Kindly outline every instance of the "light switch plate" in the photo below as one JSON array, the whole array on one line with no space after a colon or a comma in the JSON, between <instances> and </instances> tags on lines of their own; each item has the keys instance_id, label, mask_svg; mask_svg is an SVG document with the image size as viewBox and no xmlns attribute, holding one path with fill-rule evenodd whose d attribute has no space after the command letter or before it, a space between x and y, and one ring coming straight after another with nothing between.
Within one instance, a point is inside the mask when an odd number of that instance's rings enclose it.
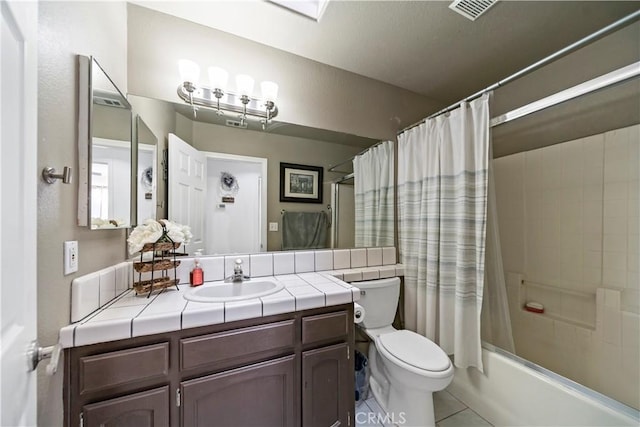
<instances>
[{"instance_id":1,"label":"light switch plate","mask_svg":"<svg viewBox=\"0 0 640 427\"><path fill-rule=\"evenodd\" d=\"M269 225L269 231L276 232L278 231L278 223L276 222L270 222Z\"/></svg>"},{"instance_id":2,"label":"light switch plate","mask_svg":"<svg viewBox=\"0 0 640 427\"><path fill-rule=\"evenodd\" d=\"M64 251L63 255L64 265L64 276L78 271L78 241L64 241Z\"/></svg>"}]
</instances>

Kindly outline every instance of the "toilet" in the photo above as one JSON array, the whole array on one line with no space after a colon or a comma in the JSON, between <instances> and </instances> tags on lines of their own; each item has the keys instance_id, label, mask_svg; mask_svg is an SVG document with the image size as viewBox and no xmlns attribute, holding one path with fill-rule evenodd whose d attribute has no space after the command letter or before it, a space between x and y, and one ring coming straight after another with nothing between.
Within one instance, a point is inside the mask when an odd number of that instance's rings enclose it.
<instances>
[{"instance_id":1,"label":"toilet","mask_svg":"<svg viewBox=\"0 0 640 427\"><path fill-rule=\"evenodd\" d=\"M354 284L362 291L358 303L364 308L365 314L363 321L358 325L368 336L372 342L369 348L370 390L385 413L388 424L402 426L435 426L433 403L433 392L445 389L453 379L454 367L446 353L432 341L418 334L408 330L396 330L392 325L398 304L400 285L400 278L393 278L360 282Z\"/></svg>"}]
</instances>

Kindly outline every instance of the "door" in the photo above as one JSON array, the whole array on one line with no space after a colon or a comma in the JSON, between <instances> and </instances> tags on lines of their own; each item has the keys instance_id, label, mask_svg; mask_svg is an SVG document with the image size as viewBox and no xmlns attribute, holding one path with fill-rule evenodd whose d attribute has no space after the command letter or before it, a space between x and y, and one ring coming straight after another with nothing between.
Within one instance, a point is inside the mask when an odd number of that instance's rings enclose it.
<instances>
[{"instance_id":1,"label":"door","mask_svg":"<svg viewBox=\"0 0 640 427\"><path fill-rule=\"evenodd\" d=\"M168 219L184 225L189 225L193 236L189 245L185 245L185 252L192 253L199 249L204 251L205 219L205 200L207 191L206 162L205 155L175 135L168 134L168 190L169 194L168 201Z\"/></svg>"},{"instance_id":2,"label":"door","mask_svg":"<svg viewBox=\"0 0 640 427\"><path fill-rule=\"evenodd\" d=\"M160 388L133 394L101 402L85 405L82 410L82 426L87 427L111 426L116 427L168 427L170 423L169 407L172 402L170 402L168 385Z\"/></svg>"},{"instance_id":3,"label":"door","mask_svg":"<svg viewBox=\"0 0 640 427\"><path fill-rule=\"evenodd\" d=\"M348 409L353 406L354 390L354 375L349 368L348 343L344 343L309 351L303 352L302 359L303 380L302 399L302 426L309 427L348 426L352 415Z\"/></svg>"},{"instance_id":4,"label":"door","mask_svg":"<svg viewBox=\"0 0 640 427\"><path fill-rule=\"evenodd\" d=\"M36 273L37 261L35 257L37 218L37 56L37 2L1 1L0 6L1 21L0 26L0 210L0 426L36 425L36 374L27 370L26 351L30 342L36 338L36 320L37 294Z\"/></svg>"},{"instance_id":5,"label":"door","mask_svg":"<svg viewBox=\"0 0 640 427\"><path fill-rule=\"evenodd\" d=\"M288 427L296 425L296 407L299 405L295 391L295 356L292 355L271 361L264 362L181 383L181 425L187 427L206 427L214 425L225 426L260 427Z\"/></svg>"},{"instance_id":6,"label":"door","mask_svg":"<svg viewBox=\"0 0 640 427\"><path fill-rule=\"evenodd\" d=\"M206 152L207 164L208 190L206 202L206 234L205 245L207 254L257 253L266 251L266 191L267 159L218 153Z\"/></svg>"}]
</instances>

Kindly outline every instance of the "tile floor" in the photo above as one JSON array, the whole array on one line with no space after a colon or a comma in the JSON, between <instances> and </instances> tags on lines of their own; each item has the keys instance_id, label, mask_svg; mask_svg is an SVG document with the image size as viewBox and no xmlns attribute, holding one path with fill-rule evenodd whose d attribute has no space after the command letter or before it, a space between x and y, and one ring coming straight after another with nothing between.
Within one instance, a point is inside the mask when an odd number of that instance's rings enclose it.
<instances>
[{"instance_id":1,"label":"tile floor","mask_svg":"<svg viewBox=\"0 0 640 427\"><path fill-rule=\"evenodd\" d=\"M474 412L448 392L444 390L439 392L434 393L434 408L436 424L437 427L492 427L492 425ZM370 392L367 400L356 404L356 427L393 427L393 422L382 410ZM422 427L420 426L408 426L398 423L399 427Z\"/></svg>"}]
</instances>

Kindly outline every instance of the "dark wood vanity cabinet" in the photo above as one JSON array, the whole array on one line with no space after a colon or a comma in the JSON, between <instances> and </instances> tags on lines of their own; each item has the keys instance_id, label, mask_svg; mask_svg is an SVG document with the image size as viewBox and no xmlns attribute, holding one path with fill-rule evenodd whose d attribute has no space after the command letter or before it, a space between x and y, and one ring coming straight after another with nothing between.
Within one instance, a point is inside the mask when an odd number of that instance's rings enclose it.
<instances>
[{"instance_id":1,"label":"dark wood vanity cabinet","mask_svg":"<svg viewBox=\"0 0 640 427\"><path fill-rule=\"evenodd\" d=\"M347 304L292 313L73 348L65 350L64 397L66 426L173 426L196 427L234 426L321 427L354 425L353 305Z\"/></svg>"}]
</instances>

